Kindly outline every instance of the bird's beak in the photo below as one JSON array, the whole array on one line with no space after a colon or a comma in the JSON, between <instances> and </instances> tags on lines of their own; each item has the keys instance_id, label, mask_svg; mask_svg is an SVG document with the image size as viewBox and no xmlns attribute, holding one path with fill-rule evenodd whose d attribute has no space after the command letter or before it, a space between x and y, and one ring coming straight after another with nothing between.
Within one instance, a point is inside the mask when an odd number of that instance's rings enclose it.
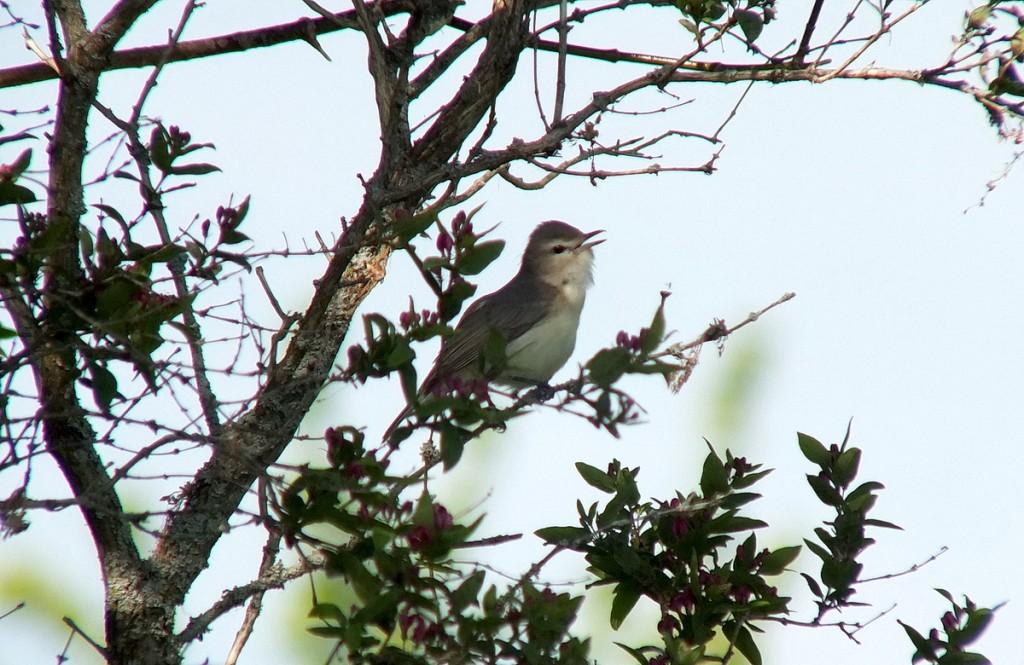
<instances>
[{"instance_id":1,"label":"bird's beak","mask_svg":"<svg viewBox=\"0 0 1024 665\"><path fill-rule=\"evenodd\" d=\"M576 252L587 250L605 241L605 239L601 239L588 242L588 240L596 235L605 232L602 230L596 230L584 235L575 249Z\"/></svg>"}]
</instances>

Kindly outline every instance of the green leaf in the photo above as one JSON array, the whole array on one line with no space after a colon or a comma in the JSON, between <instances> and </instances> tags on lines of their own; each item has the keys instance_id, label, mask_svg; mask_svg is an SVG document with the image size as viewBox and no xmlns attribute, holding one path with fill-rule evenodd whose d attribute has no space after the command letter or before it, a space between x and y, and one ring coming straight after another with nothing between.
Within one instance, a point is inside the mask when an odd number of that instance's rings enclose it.
<instances>
[{"instance_id":1,"label":"green leaf","mask_svg":"<svg viewBox=\"0 0 1024 665\"><path fill-rule=\"evenodd\" d=\"M171 174L176 175L203 175L222 170L218 167L208 163L194 163L178 166L173 166L167 171Z\"/></svg>"},{"instance_id":2,"label":"green leaf","mask_svg":"<svg viewBox=\"0 0 1024 665\"><path fill-rule=\"evenodd\" d=\"M739 25L749 43L755 42L760 35L763 29L764 21L761 15L755 11L748 9L736 9L733 14L735 19Z\"/></svg>"},{"instance_id":3,"label":"green leaf","mask_svg":"<svg viewBox=\"0 0 1024 665\"><path fill-rule=\"evenodd\" d=\"M170 169L172 161L169 150L168 141L169 137L162 125L157 124L151 133L149 149L149 154L151 162L162 172L167 173Z\"/></svg>"},{"instance_id":4,"label":"green leaf","mask_svg":"<svg viewBox=\"0 0 1024 665\"><path fill-rule=\"evenodd\" d=\"M815 438L803 433L798 433L798 443L801 451L806 459L824 469L831 463L831 456L828 450Z\"/></svg>"},{"instance_id":5,"label":"green leaf","mask_svg":"<svg viewBox=\"0 0 1024 665\"><path fill-rule=\"evenodd\" d=\"M440 451L443 464L445 470L449 470L456 465L461 457L465 443L469 440L470 431L447 423L442 426Z\"/></svg>"},{"instance_id":6,"label":"green leaf","mask_svg":"<svg viewBox=\"0 0 1024 665\"><path fill-rule=\"evenodd\" d=\"M499 257L506 243L502 240L494 240L476 244L461 256L457 263L458 271L464 275L474 275L478 274Z\"/></svg>"},{"instance_id":7,"label":"green leaf","mask_svg":"<svg viewBox=\"0 0 1024 665\"><path fill-rule=\"evenodd\" d=\"M437 213L431 210L427 210L413 215L395 219L392 224L392 228L396 236L404 243L406 243L415 236L425 232L437 219Z\"/></svg>"},{"instance_id":8,"label":"green leaf","mask_svg":"<svg viewBox=\"0 0 1024 665\"><path fill-rule=\"evenodd\" d=\"M392 370L411 362L415 356L407 340L403 337L395 337L395 345L385 360L385 366Z\"/></svg>"},{"instance_id":9,"label":"green leaf","mask_svg":"<svg viewBox=\"0 0 1024 665\"><path fill-rule=\"evenodd\" d=\"M311 618L318 618L329 621L332 621L340 625L344 625L346 618L344 614L337 605L330 603L317 603L311 609L308 615Z\"/></svg>"},{"instance_id":10,"label":"green leaf","mask_svg":"<svg viewBox=\"0 0 1024 665\"><path fill-rule=\"evenodd\" d=\"M935 652L930 642L919 632L898 619L895 622L902 626L907 636L913 644L913 647L916 651L913 656L914 661L926 659L934 663L937 659Z\"/></svg>"},{"instance_id":11,"label":"green leaf","mask_svg":"<svg viewBox=\"0 0 1024 665\"><path fill-rule=\"evenodd\" d=\"M575 466L577 470L586 483L606 493L614 493L616 490L615 480L605 472L595 467L582 462L577 462Z\"/></svg>"},{"instance_id":12,"label":"green leaf","mask_svg":"<svg viewBox=\"0 0 1024 665\"><path fill-rule=\"evenodd\" d=\"M993 617L993 610L986 608L979 608L968 612L968 618L965 627L956 633L957 643L961 646L969 644L976 640L981 634L987 628Z\"/></svg>"},{"instance_id":13,"label":"green leaf","mask_svg":"<svg viewBox=\"0 0 1024 665\"><path fill-rule=\"evenodd\" d=\"M665 334L665 327L664 306L668 293L663 291L662 299L650 324L646 329L642 331L639 338L640 342L641 351L646 354L653 352L661 343Z\"/></svg>"},{"instance_id":14,"label":"green leaf","mask_svg":"<svg viewBox=\"0 0 1024 665\"><path fill-rule=\"evenodd\" d=\"M346 550L339 550L332 554L330 564L337 567L351 584L359 598L364 602L369 602L380 594L382 582L372 573L368 569L356 555Z\"/></svg>"},{"instance_id":15,"label":"green leaf","mask_svg":"<svg viewBox=\"0 0 1024 665\"><path fill-rule=\"evenodd\" d=\"M770 552L762 561L759 572L764 575L777 575L782 573L788 565L792 563L798 556L802 548L800 545L783 547Z\"/></svg>"},{"instance_id":16,"label":"green leaf","mask_svg":"<svg viewBox=\"0 0 1024 665\"><path fill-rule=\"evenodd\" d=\"M555 526L538 529L533 533L548 543L565 547L571 549L580 550L582 545L586 543L590 537L589 533L585 528L564 526L562 527Z\"/></svg>"},{"instance_id":17,"label":"green leaf","mask_svg":"<svg viewBox=\"0 0 1024 665\"><path fill-rule=\"evenodd\" d=\"M601 350L588 361L586 367L591 381L600 387L609 387L623 375L630 363L629 351L620 346Z\"/></svg>"},{"instance_id":18,"label":"green leaf","mask_svg":"<svg viewBox=\"0 0 1024 665\"><path fill-rule=\"evenodd\" d=\"M857 448L849 448L841 453L836 460L834 477L836 481L840 486L845 487L851 483L856 476L859 466L861 455L861 450Z\"/></svg>"},{"instance_id":19,"label":"green leaf","mask_svg":"<svg viewBox=\"0 0 1024 665\"><path fill-rule=\"evenodd\" d=\"M35 194L27 188L9 181L2 181L0 184L0 206L11 204L24 204L33 202L37 200Z\"/></svg>"},{"instance_id":20,"label":"green leaf","mask_svg":"<svg viewBox=\"0 0 1024 665\"><path fill-rule=\"evenodd\" d=\"M938 665L991 665L991 661L981 654L969 652L948 652L942 656L937 661Z\"/></svg>"},{"instance_id":21,"label":"green leaf","mask_svg":"<svg viewBox=\"0 0 1024 665\"><path fill-rule=\"evenodd\" d=\"M219 237L219 243L226 245L239 244L250 240L249 236L236 230L233 228L222 228Z\"/></svg>"},{"instance_id":22,"label":"green leaf","mask_svg":"<svg viewBox=\"0 0 1024 665\"><path fill-rule=\"evenodd\" d=\"M701 489L705 498L709 498L714 495L727 493L729 489L728 477L728 473L722 461L719 457L716 452L712 450L705 459L700 482Z\"/></svg>"},{"instance_id":23,"label":"green leaf","mask_svg":"<svg viewBox=\"0 0 1024 665\"><path fill-rule=\"evenodd\" d=\"M824 561L832 560L833 556L831 553L820 545L808 539L804 539L805 543L814 554Z\"/></svg>"},{"instance_id":24,"label":"green leaf","mask_svg":"<svg viewBox=\"0 0 1024 665\"><path fill-rule=\"evenodd\" d=\"M641 665L648 665L649 661L643 654L643 652L639 649L634 648L619 642L614 642L614 644L625 651L637 661Z\"/></svg>"},{"instance_id":25,"label":"green leaf","mask_svg":"<svg viewBox=\"0 0 1024 665\"><path fill-rule=\"evenodd\" d=\"M609 619L611 628L617 630L631 611L638 601L641 595L640 592L634 585L619 582L615 590Z\"/></svg>"},{"instance_id":26,"label":"green leaf","mask_svg":"<svg viewBox=\"0 0 1024 665\"><path fill-rule=\"evenodd\" d=\"M747 530L768 527L767 523L761 520L737 515L725 514L709 522L707 528L708 533L718 534L725 533L734 533Z\"/></svg>"},{"instance_id":27,"label":"green leaf","mask_svg":"<svg viewBox=\"0 0 1024 665\"><path fill-rule=\"evenodd\" d=\"M740 626L737 632L734 642L735 646L751 665L762 665L762 658L758 648L749 630L744 626Z\"/></svg>"},{"instance_id":28,"label":"green leaf","mask_svg":"<svg viewBox=\"0 0 1024 665\"><path fill-rule=\"evenodd\" d=\"M1010 43L1012 54L1013 52L1014 57L1019 59L1024 53L1024 27L1021 27L1013 36Z\"/></svg>"},{"instance_id":29,"label":"green leaf","mask_svg":"<svg viewBox=\"0 0 1024 665\"><path fill-rule=\"evenodd\" d=\"M0 324L0 339L8 339L13 338L18 336L15 331L4 326Z\"/></svg>"},{"instance_id":30,"label":"green leaf","mask_svg":"<svg viewBox=\"0 0 1024 665\"><path fill-rule=\"evenodd\" d=\"M979 29L983 27L988 20L992 11L992 7L986 4L975 8L969 13L967 23L968 27L972 29Z\"/></svg>"},{"instance_id":31,"label":"green leaf","mask_svg":"<svg viewBox=\"0 0 1024 665\"><path fill-rule=\"evenodd\" d=\"M807 475L806 477L809 484L821 502L828 506L837 507L842 504L842 496L832 486L828 480L815 475Z\"/></svg>"},{"instance_id":32,"label":"green leaf","mask_svg":"<svg viewBox=\"0 0 1024 665\"><path fill-rule=\"evenodd\" d=\"M812 594L821 599L824 595L818 583L814 578L809 575L805 573L800 573L804 579L808 587Z\"/></svg>"},{"instance_id":33,"label":"green leaf","mask_svg":"<svg viewBox=\"0 0 1024 665\"><path fill-rule=\"evenodd\" d=\"M862 523L866 526L873 526L883 528L887 528L897 530L903 530L902 527L890 522L883 520L871 518L867 518Z\"/></svg>"},{"instance_id":34,"label":"green leaf","mask_svg":"<svg viewBox=\"0 0 1024 665\"><path fill-rule=\"evenodd\" d=\"M343 638L346 633L345 627L339 626L312 626L307 628L307 631L311 634L320 637L337 640Z\"/></svg>"},{"instance_id":35,"label":"green leaf","mask_svg":"<svg viewBox=\"0 0 1024 665\"><path fill-rule=\"evenodd\" d=\"M91 381L91 385L95 401L101 410L105 413L109 413L111 404L115 399L124 397L118 392L118 384L115 376L106 368L98 364L94 363L89 366Z\"/></svg>"},{"instance_id":36,"label":"green leaf","mask_svg":"<svg viewBox=\"0 0 1024 665\"><path fill-rule=\"evenodd\" d=\"M476 601L485 579L485 572L482 570L478 570L468 577L456 590L452 592L450 599L452 613L456 615L460 613L471 604L476 602Z\"/></svg>"}]
</instances>

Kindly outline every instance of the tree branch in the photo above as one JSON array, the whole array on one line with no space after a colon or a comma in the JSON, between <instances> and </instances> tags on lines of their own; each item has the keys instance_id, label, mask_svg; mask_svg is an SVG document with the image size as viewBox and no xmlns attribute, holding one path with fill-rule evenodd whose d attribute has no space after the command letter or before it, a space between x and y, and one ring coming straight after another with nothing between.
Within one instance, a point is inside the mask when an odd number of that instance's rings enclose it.
<instances>
[{"instance_id":1,"label":"tree branch","mask_svg":"<svg viewBox=\"0 0 1024 665\"><path fill-rule=\"evenodd\" d=\"M303 576L318 568L323 563L318 560L304 560L300 564L289 568L273 565L257 579L244 585L225 591L222 596L213 606L190 620L186 627L175 637L180 644L187 644L201 637L216 619L244 603L249 599L268 590L283 588L286 583Z\"/></svg>"}]
</instances>

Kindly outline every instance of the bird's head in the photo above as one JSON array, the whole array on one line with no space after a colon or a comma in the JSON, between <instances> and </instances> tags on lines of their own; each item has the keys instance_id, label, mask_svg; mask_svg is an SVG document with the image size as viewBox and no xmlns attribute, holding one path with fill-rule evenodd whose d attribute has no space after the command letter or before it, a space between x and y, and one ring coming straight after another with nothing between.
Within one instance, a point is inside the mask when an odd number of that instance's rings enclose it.
<instances>
[{"instance_id":1,"label":"bird's head","mask_svg":"<svg viewBox=\"0 0 1024 665\"><path fill-rule=\"evenodd\" d=\"M559 221L548 221L539 225L531 234L524 253L521 272L531 273L546 283L559 287L569 286L587 288L592 282L593 247L604 240L590 240L596 235L604 231L584 232L569 224Z\"/></svg>"}]
</instances>

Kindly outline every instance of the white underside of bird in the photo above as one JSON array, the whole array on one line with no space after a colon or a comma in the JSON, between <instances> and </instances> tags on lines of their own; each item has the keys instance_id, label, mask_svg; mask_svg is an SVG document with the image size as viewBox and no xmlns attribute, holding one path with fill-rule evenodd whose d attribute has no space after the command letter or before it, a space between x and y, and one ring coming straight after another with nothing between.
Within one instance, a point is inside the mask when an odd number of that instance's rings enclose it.
<instances>
[{"instance_id":1,"label":"white underside of bird","mask_svg":"<svg viewBox=\"0 0 1024 665\"><path fill-rule=\"evenodd\" d=\"M574 283L560 286L561 298L555 310L536 325L508 343L506 349L507 365L503 375L512 378L545 383L566 363L574 351L579 321L585 298L586 285Z\"/></svg>"}]
</instances>

